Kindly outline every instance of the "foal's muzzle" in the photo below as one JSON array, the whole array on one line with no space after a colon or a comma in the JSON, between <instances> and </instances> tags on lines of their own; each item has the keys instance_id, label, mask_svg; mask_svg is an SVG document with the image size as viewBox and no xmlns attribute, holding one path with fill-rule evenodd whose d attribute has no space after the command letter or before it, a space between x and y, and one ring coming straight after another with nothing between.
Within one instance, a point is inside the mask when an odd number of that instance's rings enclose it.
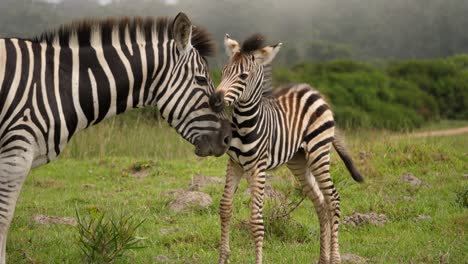
<instances>
[{"instance_id":1,"label":"foal's muzzle","mask_svg":"<svg viewBox=\"0 0 468 264\"><path fill-rule=\"evenodd\" d=\"M210 98L209 100L209 104L211 108L214 112L219 113L223 111L225 106L224 97L224 92L220 91L216 91Z\"/></svg>"}]
</instances>

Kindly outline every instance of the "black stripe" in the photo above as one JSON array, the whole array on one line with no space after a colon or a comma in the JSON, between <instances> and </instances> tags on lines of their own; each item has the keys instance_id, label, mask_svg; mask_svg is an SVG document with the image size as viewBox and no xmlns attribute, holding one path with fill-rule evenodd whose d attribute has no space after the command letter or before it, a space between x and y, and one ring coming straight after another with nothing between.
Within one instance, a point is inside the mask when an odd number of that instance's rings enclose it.
<instances>
[{"instance_id":1,"label":"black stripe","mask_svg":"<svg viewBox=\"0 0 468 264\"><path fill-rule=\"evenodd\" d=\"M309 142L317 136L323 132L333 127L334 126L334 122L333 120L329 120L321 125L316 129L307 135L304 139L305 142Z\"/></svg>"},{"instance_id":2,"label":"black stripe","mask_svg":"<svg viewBox=\"0 0 468 264\"><path fill-rule=\"evenodd\" d=\"M113 75L109 77L114 79L117 86L115 89L117 105L116 106L116 114L123 113L126 109L126 104L129 91L128 89L129 85L129 81L126 72L125 67L123 63L118 55L117 51L113 48L109 48L104 50L104 56L112 74ZM110 84L106 77L96 72L95 76L97 80L104 81L104 88L98 88L99 105L99 112L100 114L98 120L102 120L110 107L111 102L110 93ZM98 81L98 87L101 85ZM104 89L105 87L109 87L108 89Z\"/></svg>"},{"instance_id":3,"label":"black stripe","mask_svg":"<svg viewBox=\"0 0 468 264\"><path fill-rule=\"evenodd\" d=\"M70 140L76 129L78 121L78 117L74 107L72 93L72 83L71 74L67 76L63 73L67 72L71 73L72 67L72 53L70 47L62 47L60 51L60 68L59 72L60 92L60 96L66 125L69 132L68 136L68 140ZM64 72L61 70L64 69Z\"/></svg>"},{"instance_id":4,"label":"black stripe","mask_svg":"<svg viewBox=\"0 0 468 264\"><path fill-rule=\"evenodd\" d=\"M156 65L153 64L155 64L154 60L154 56L153 43L151 42L146 42L145 47L147 66L147 74L145 86L144 97L144 102L146 102L149 96L149 89L151 85L153 78L152 79L152 74ZM149 31L146 31L146 34L145 39L151 39L151 35Z\"/></svg>"},{"instance_id":5,"label":"black stripe","mask_svg":"<svg viewBox=\"0 0 468 264\"><path fill-rule=\"evenodd\" d=\"M60 142L60 132L61 128L60 125L62 121L59 116L59 111L62 111L62 109L58 109L57 100L55 93L54 78L54 49L51 45L47 45L45 56L46 63L45 78L46 91L47 95L48 101L52 115L54 119L54 123L50 125L54 130L54 149L57 156L60 152L59 146Z\"/></svg>"}]
</instances>

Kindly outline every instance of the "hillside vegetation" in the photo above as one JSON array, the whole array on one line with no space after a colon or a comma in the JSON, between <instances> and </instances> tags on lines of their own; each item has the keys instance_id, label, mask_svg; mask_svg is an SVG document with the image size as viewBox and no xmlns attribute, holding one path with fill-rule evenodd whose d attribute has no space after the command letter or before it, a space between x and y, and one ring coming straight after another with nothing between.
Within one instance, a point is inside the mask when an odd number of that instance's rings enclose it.
<instances>
[{"instance_id":1,"label":"hillside vegetation","mask_svg":"<svg viewBox=\"0 0 468 264\"><path fill-rule=\"evenodd\" d=\"M297 64L291 68L277 68L274 73L275 84L286 84L291 82L308 83L324 94L334 109L338 122L341 126L350 127L378 128L396 130L404 130L416 128L430 121L437 121L441 119L468 120L468 55L459 55L447 58L416 60L409 60L380 63L361 62L350 60L334 60L329 62Z\"/></svg>"}]
</instances>

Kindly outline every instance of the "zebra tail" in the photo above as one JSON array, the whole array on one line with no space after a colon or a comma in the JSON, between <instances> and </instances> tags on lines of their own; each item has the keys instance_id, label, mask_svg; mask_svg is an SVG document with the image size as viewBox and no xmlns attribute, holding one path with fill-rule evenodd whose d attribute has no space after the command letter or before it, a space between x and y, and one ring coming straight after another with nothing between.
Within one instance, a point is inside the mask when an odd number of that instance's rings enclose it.
<instances>
[{"instance_id":1,"label":"zebra tail","mask_svg":"<svg viewBox=\"0 0 468 264\"><path fill-rule=\"evenodd\" d=\"M341 141L337 136L335 136L332 142L335 149L344 163L351 175L354 180L360 183L364 181L364 179L355 166L353 161L349 155L346 151L346 149L344 145Z\"/></svg>"}]
</instances>

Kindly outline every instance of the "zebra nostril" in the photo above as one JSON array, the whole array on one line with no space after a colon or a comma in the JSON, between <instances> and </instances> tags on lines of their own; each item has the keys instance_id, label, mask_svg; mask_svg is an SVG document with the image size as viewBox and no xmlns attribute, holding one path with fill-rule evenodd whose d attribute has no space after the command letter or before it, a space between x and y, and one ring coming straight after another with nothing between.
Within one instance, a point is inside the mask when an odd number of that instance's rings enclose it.
<instances>
[{"instance_id":1,"label":"zebra nostril","mask_svg":"<svg viewBox=\"0 0 468 264\"><path fill-rule=\"evenodd\" d=\"M226 136L225 138L224 136L223 142L225 146L229 146L231 139L231 137L230 136Z\"/></svg>"},{"instance_id":2,"label":"zebra nostril","mask_svg":"<svg viewBox=\"0 0 468 264\"><path fill-rule=\"evenodd\" d=\"M224 108L224 93L222 92L216 92L210 97L209 102L211 108L216 112L222 112Z\"/></svg>"}]
</instances>

